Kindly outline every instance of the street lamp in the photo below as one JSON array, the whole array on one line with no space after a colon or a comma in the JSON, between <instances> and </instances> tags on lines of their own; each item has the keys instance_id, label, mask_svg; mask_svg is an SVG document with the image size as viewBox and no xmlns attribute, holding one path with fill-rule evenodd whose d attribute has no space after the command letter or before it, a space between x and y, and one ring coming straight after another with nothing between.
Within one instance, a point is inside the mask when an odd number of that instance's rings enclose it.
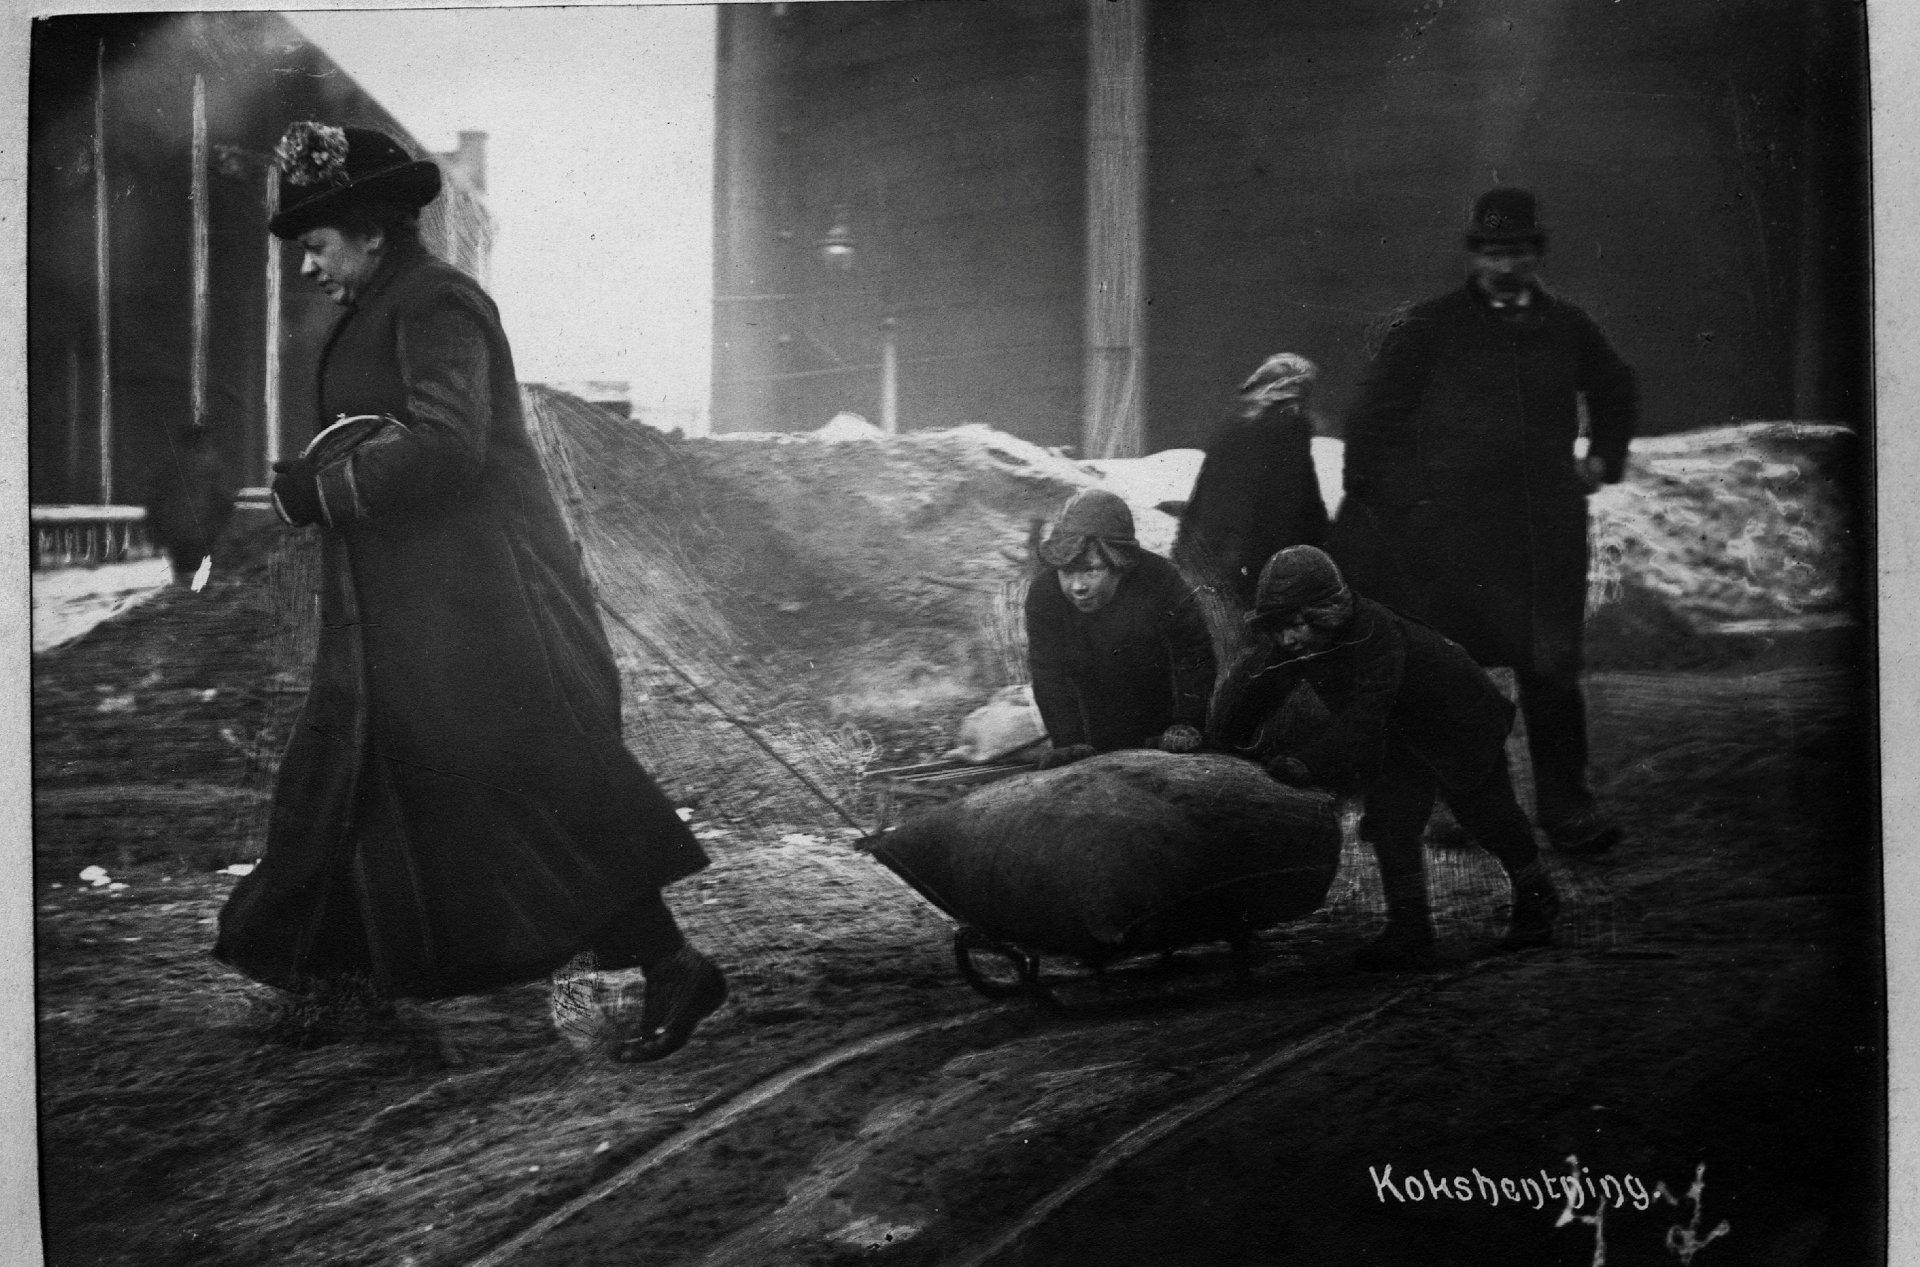
<instances>
[{"instance_id":1,"label":"street lamp","mask_svg":"<svg viewBox=\"0 0 1920 1267\"><path fill-rule=\"evenodd\" d=\"M844 204L836 207L831 224L824 236L816 242L816 252L823 265L833 271L845 272L853 269L856 258L856 249L849 223L849 210Z\"/></svg>"},{"instance_id":2,"label":"street lamp","mask_svg":"<svg viewBox=\"0 0 1920 1267\"><path fill-rule=\"evenodd\" d=\"M883 433L898 434L898 374L897 321L890 313L883 316L879 324L880 346L880 423ZM857 260L856 244L850 225L850 210L845 204L836 205L828 230L815 244L816 256L828 271L844 273L853 271Z\"/></svg>"}]
</instances>

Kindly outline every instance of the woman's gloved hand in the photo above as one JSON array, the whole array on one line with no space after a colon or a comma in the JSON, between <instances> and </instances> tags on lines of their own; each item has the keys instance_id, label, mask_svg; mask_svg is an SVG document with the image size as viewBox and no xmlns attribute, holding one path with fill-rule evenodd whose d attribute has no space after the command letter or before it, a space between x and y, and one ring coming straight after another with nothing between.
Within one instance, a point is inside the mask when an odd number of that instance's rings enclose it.
<instances>
[{"instance_id":1,"label":"woman's gloved hand","mask_svg":"<svg viewBox=\"0 0 1920 1267\"><path fill-rule=\"evenodd\" d=\"M1195 727L1183 724L1176 724L1167 728L1153 745L1163 752L1184 754L1198 751L1202 742L1202 736Z\"/></svg>"},{"instance_id":2,"label":"woman's gloved hand","mask_svg":"<svg viewBox=\"0 0 1920 1267\"><path fill-rule=\"evenodd\" d=\"M317 469L309 459L302 457L278 461L273 464L275 475L271 484L272 497L282 518L291 526L303 526L320 523L324 517L317 481Z\"/></svg>"},{"instance_id":3,"label":"woman's gloved hand","mask_svg":"<svg viewBox=\"0 0 1920 1267\"><path fill-rule=\"evenodd\" d=\"M1039 760L1037 768L1044 770L1056 768L1093 756L1096 752L1091 745L1082 743L1049 749Z\"/></svg>"},{"instance_id":4,"label":"woman's gloved hand","mask_svg":"<svg viewBox=\"0 0 1920 1267\"><path fill-rule=\"evenodd\" d=\"M1306 765L1297 759L1289 756L1281 756L1270 761L1266 767L1270 775L1278 781L1293 786L1300 787L1311 786L1314 782L1311 772Z\"/></svg>"}]
</instances>

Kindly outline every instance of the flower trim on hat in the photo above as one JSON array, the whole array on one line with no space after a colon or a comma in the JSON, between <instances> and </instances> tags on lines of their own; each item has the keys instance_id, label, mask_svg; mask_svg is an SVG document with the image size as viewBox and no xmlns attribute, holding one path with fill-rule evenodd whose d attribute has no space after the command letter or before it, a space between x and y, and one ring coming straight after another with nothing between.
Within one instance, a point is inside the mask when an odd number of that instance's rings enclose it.
<instances>
[{"instance_id":1,"label":"flower trim on hat","mask_svg":"<svg viewBox=\"0 0 1920 1267\"><path fill-rule=\"evenodd\" d=\"M339 187L350 183L345 167L348 150L347 138L342 128L310 121L293 123L275 148L275 157L280 169L294 185L303 186L322 184Z\"/></svg>"}]
</instances>

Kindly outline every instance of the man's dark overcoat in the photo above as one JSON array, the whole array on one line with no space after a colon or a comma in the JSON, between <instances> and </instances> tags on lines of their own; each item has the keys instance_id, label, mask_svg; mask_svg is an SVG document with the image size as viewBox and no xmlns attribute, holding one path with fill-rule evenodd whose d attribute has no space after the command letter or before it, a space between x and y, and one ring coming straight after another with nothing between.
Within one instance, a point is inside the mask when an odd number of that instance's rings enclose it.
<instances>
[{"instance_id":1,"label":"man's dark overcoat","mask_svg":"<svg viewBox=\"0 0 1920 1267\"><path fill-rule=\"evenodd\" d=\"M1219 426L1206 444L1205 456L1180 524L1172 558L1185 570L1233 593L1242 609L1250 608L1262 567L1276 551L1294 545L1323 546L1329 522L1312 459L1312 423L1302 411L1251 419L1233 417Z\"/></svg>"},{"instance_id":2,"label":"man's dark overcoat","mask_svg":"<svg viewBox=\"0 0 1920 1267\"><path fill-rule=\"evenodd\" d=\"M1287 756L1302 762L1315 784L1352 792L1393 773L1393 763L1410 752L1432 770L1444 789L1475 789L1502 766L1515 708L1462 647L1430 628L1356 594L1354 616L1330 648L1316 655L1284 658L1274 643L1260 638L1238 658L1216 691L1207 726L1208 747L1265 763ZM1329 714L1306 738L1289 732L1285 704L1302 684L1311 688Z\"/></svg>"},{"instance_id":3,"label":"man's dark overcoat","mask_svg":"<svg viewBox=\"0 0 1920 1267\"><path fill-rule=\"evenodd\" d=\"M415 247L397 244L332 331L318 364L318 418L382 413L400 421L318 473L324 512L319 640L309 695L279 769L264 856L223 909L215 955L256 979L289 988L343 975L365 978L384 996L434 998L495 988L549 973L669 882L699 870L707 860L672 805L622 744L619 676L579 561L525 430L511 355L493 303L474 281Z\"/></svg>"},{"instance_id":4,"label":"man's dark overcoat","mask_svg":"<svg viewBox=\"0 0 1920 1267\"><path fill-rule=\"evenodd\" d=\"M1592 320L1580 308L1536 289L1526 307L1497 312L1471 285L1415 307L1392 325L1346 419L1345 498L1327 545L1355 587L1461 641L1479 662L1565 676L1579 669L1588 565L1586 491L1573 459L1580 393L1588 399L1590 455L1601 460L1607 482L1619 480L1637 419L1633 375Z\"/></svg>"},{"instance_id":5,"label":"man's dark overcoat","mask_svg":"<svg viewBox=\"0 0 1920 1267\"><path fill-rule=\"evenodd\" d=\"M1024 608L1034 697L1051 741L1056 748L1085 743L1100 751L1139 747L1158 739L1168 727L1179 724L1202 727L1216 672L1211 638L1192 589L1168 560L1143 550L1107 605L1094 613L1078 612L1060 589L1055 569L1041 569L1031 581Z\"/></svg>"}]
</instances>

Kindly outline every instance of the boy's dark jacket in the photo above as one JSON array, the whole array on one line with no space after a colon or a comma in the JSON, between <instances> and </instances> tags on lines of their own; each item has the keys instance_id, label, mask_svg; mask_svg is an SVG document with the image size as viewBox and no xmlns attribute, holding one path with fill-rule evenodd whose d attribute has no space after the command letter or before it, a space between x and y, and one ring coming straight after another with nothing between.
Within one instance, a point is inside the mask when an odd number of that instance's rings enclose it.
<instances>
[{"instance_id":1,"label":"boy's dark jacket","mask_svg":"<svg viewBox=\"0 0 1920 1267\"><path fill-rule=\"evenodd\" d=\"M1193 590L1168 560L1144 550L1107 606L1091 615L1078 612L1060 590L1055 569L1037 571L1027 593L1025 613L1034 696L1051 741L1056 748L1085 743L1100 751L1144 746L1174 723L1202 727L1217 668L1211 640Z\"/></svg>"},{"instance_id":2,"label":"boy's dark jacket","mask_svg":"<svg viewBox=\"0 0 1920 1267\"><path fill-rule=\"evenodd\" d=\"M1352 792L1372 781L1395 749L1409 750L1433 768L1443 785L1473 786L1503 754L1515 708L1460 645L1372 600L1356 595L1354 616L1330 650L1287 660L1268 639L1256 639L1231 668L1216 692L1207 727L1208 747L1269 764L1285 756L1302 762L1314 784ZM1331 717L1306 739L1284 733L1279 723L1289 696L1301 685L1310 686Z\"/></svg>"}]
</instances>

